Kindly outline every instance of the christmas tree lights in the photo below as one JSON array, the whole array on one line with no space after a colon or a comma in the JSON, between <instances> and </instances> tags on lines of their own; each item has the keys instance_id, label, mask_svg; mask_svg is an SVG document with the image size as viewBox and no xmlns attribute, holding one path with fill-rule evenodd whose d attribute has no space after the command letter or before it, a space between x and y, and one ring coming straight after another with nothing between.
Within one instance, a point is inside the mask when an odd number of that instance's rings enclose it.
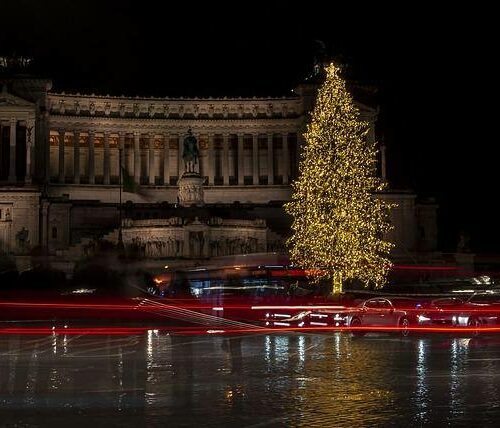
<instances>
[{"instance_id":1,"label":"christmas tree lights","mask_svg":"<svg viewBox=\"0 0 500 428\"><path fill-rule=\"evenodd\" d=\"M337 66L332 63L326 67L326 79L319 91L310 122L304 135L306 142L299 166L299 177L293 185L292 199L284 208L293 218L292 235L288 242L292 263L316 272L315 279L326 278L333 280L333 293L341 293L343 281L357 279L366 284L383 285L391 265L388 256L394 244L384 239L390 229L389 212L392 205L373 195L384 189L385 184L377 175L377 152L375 144L367 138L368 124L360 120L358 111Z\"/></svg>"}]
</instances>

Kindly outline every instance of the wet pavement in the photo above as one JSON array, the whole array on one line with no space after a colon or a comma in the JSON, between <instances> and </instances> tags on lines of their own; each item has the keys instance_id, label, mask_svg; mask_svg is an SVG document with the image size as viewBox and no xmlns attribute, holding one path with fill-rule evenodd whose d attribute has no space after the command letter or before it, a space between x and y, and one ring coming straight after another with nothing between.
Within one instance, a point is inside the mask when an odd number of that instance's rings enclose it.
<instances>
[{"instance_id":1,"label":"wet pavement","mask_svg":"<svg viewBox=\"0 0 500 428\"><path fill-rule=\"evenodd\" d=\"M351 338L349 334L266 334L238 336L178 336L155 330L150 330L142 335L0 335L0 426L5 427L135 427L139 426L200 427L317 427L422 426L496 426L500 413L500 336L466 338L432 335L404 338L394 335L371 334L361 338Z\"/></svg>"}]
</instances>

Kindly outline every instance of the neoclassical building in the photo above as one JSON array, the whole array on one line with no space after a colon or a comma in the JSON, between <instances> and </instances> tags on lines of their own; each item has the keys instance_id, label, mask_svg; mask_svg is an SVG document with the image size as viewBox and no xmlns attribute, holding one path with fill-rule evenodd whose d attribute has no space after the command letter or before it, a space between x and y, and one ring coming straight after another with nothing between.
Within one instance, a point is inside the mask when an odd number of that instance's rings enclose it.
<instances>
[{"instance_id":1,"label":"neoclassical building","mask_svg":"<svg viewBox=\"0 0 500 428\"><path fill-rule=\"evenodd\" d=\"M290 197L290 184L298 174L298 163L303 140L302 133L313 105L317 87L312 81L301 83L289 96L273 98L150 98L54 93L49 80L26 76L3 78L0 96L0 250L14 254L27 254L36 248L61 257L80 257L97 238L117 241L120 220L120 197L122 201L123 240L137 243L144 255L152 257L199 257L281 249L290 224L281 207ZM436 205L417 203L416 195L409 191L390 191L376 196L396 202L399 206L391 213L394 227L391 238L397 243L395 255L418 251L433 251L436 246ZM189 128L200 145L198 171L203 180L203 206L183 207L178 201L178 182L183 173L182 142ZM358 102L361 118L370 123L369 139L374 140L378 109ZM120 192L120 164L128 177L140 186L136 193ZM385 158L381 173L385 174Z\"/></svg>"}]
</instances>

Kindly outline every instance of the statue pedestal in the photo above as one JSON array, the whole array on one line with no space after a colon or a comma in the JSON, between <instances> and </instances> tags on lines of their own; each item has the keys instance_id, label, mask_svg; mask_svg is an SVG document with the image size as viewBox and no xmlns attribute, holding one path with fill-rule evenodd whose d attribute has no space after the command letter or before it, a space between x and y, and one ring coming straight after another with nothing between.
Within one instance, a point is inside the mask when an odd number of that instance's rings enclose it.
<instances>
[{"instance_id":1,"label":"statue pedestal","mask_svg":"<svg viewBox=\"0 0 500 428\"><path fill-rule=\"evenodd\" d=\"M184 172L178 182L178 188L179 186L178 194L179 202L181 206L203 206L204 204L203 182L204 180L198 173L194 172Z\"/></svg>"}]
</instances>

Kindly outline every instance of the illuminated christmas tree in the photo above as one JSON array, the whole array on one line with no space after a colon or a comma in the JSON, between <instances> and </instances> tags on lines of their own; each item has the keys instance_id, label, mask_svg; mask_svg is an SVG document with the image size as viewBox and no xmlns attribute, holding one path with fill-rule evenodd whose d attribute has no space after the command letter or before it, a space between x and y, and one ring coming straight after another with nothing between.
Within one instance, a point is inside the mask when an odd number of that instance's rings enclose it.
<instances>
[{"instance_id":1,"label":"illuminated christmas tree","mask_svg":"<svg viewBox=\"0 0 500 428\"><path fill-rule=\"evenodd\" d=\"M375 144L367 139L368 123L361 121L356 107L337 66L332 63L326 67L326 79L319 91L314 110L305 135L306 143L299 167L299 177L293 185L292 200L284 206L286 211L293 216L292 235L288 241L292 262L314 272L314 279L326 278L333 281L333 293L341 293L343 281L357 279L366 284L383 285L391 265L388 256L394 244L385 240L386 233L390 230L389 211L392 206L374 195L384 189L385 184L377 175L377 152Z\"/></svg>"}]
</instances>

